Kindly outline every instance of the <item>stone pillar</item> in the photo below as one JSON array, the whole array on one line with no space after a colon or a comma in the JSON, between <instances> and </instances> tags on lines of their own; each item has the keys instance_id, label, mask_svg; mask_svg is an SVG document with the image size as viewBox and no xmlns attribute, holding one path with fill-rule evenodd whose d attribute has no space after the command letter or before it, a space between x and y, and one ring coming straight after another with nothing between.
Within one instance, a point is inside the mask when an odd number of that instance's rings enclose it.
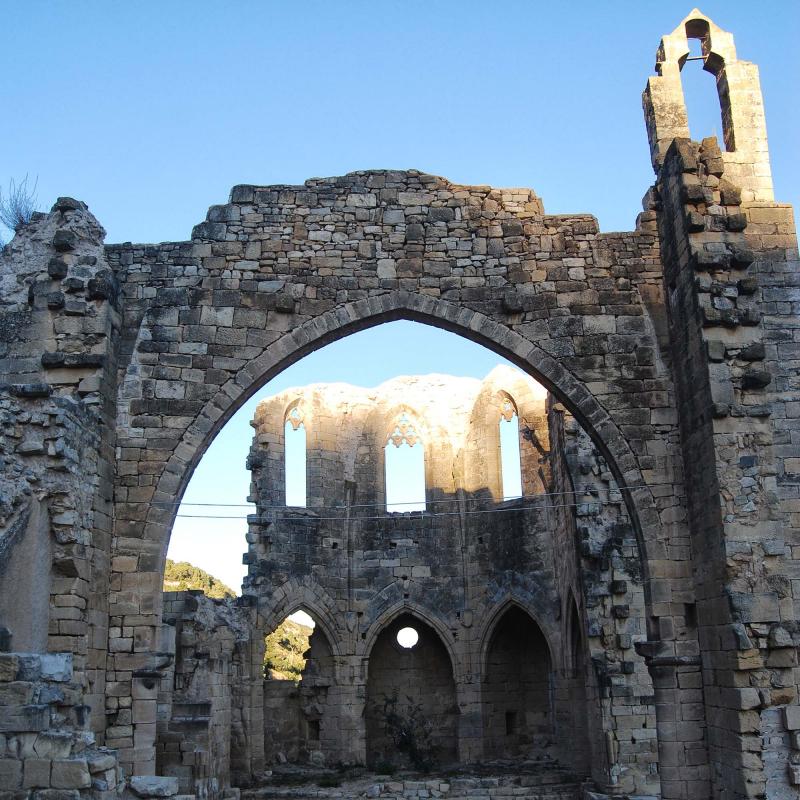
<instances>
[{"instance_id":1,"label":"stone pillar","mask_svg":"<svg viewBox=\"0 0 800 800\"><path fill-rule=\"evenodd\" d=\"M484 747L481 690L479 681L475 680L475 676L467 676L473 680L457 681L457 691L459 711L457 735L458 735L458 755L460 763L472 763L479 762L484 755Z\"/></svg>"},{"instance_id":2,"label":"stone pillar","mask_svg":"<svg viewBox=\"0 0 800 800\"><path fill-rule=\"evenodd\" d=\"M106 725L104 700L108 623L108 593L111 543L116 397L116 346L120 323L116 279L106 261L103 243L105 232L84 204L71 198L59 198L48 214L34 214L0 253L0 296L2 300L0 330L0 411L8 452L4 474L10 514L2 511L3 527L21 515L39 519L39 528L30 528L10 549L24 548L31 535L38 537L37 558L48 562L37 566L39 579L24 588L25 593L39 592L32 607L49 606L45 643L37 636L36 647L73 653L76 682L85 690L92 730L101 735Z\"/></svg>"},{"instance_id":3,"label":"stone pillar","mask_svg":"<svg viewBox=\"0 0 800 800\"><path fill-rule=\"evenodd\" d=\"M653 682L654 698L658 723L659 769L663 798L676 798L707 797L709 792L708 765L700 656L678 655L674 642L639 642L635 648L645 659Z\"/></svg>"}]
</instances>

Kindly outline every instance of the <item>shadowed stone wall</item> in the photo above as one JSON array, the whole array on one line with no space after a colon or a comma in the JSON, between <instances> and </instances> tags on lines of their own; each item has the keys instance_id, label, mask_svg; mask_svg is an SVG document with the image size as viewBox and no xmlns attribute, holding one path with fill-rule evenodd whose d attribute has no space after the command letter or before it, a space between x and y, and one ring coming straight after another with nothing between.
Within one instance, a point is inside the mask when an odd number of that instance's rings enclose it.
<instances>
[{"instance_id":1,"label":"shadowed stone wall","mask_svg":"<svg viewBox=\"0 0 800 800\"><path fill-rule=\"evenodd\" d=\"M406 729L411 731L423 759L445 765L455 763L458 757L457 722L458 711L452 663L449 654L435 631L411 615L401 615L380 633L371 651L369 661L369 676L366 688L366 762L374 768L381 764L405 767L415 766L408 753L401 751L387 726L394 713L398 715ZM397 632L408 625L418 632L419 640L412 648L403 648L396 640Z\"/></svg>"},{"instance_id":2,"label":"shadowed stone wall","mask_svg":"<svg viewBox=\"0 0 800 800\"><path fill-rule=\"evenodd\" d=\"M547 643L535 623L519 608L510 608L503 616L493 632L486 655L485 677L482 689L484 750L489 757L525 756L539 748L545 748L552 743L555 735L551 693L553 680Z\"/></svg>"},{"instance_id":3,"label":"shadowed stone wall","mask_svg":"<svg viewBox=\"0 0 800 800\"><path fill-rule=\"evenodd\" d=\"M446 649L457 705L438 744L439 758L468 762L497 757L555 758L604 784L644 788L657 782L655 712L647 669L632 644L646 640L642 565L620 492L587 435L571 420L570 446L558 413L540 385L513 368L500 366L482 381L438 375L396 378L372 390L329 383L287 390L258 404L253 443L248 460L256 512L250 518L244 594L267 633L292 609L303 606L325 622L336 652L341 715L327 717L333 751L321 756L355 763L391 761L385 745L374 745L381 724L375 698L390 696L395 685L402 702L440 708L418 694L440 674L422 675L433 639L406 654L387 632L398 630L397 614L413 614ZM398 514L386 509L385 460L400 441L424 451L425 510ZM601 684L591 695L592 706L586 713L603 742L597 764L572 750L572 689L585 686L589 674L576 675L571 661L587 664L586 645L590 642ZM523 498L503 501L499 427L509 400L517 413ZM306 435L307 508L285 506L286 444L302 424ZM570 653L561 594L579 586L583 574L586 586L574 590L586 598L577 656ZM396 663L415 656L408 675L390 659L396 650ZM512 656L513 637L529 643ZM519 709L506 736L506 714ZM551 432L559 437L557 454L551 451ZM583 565L576 558L580 545L586 550ZM376 658L381 680L373 677Z\"/></svg>"}]
</instances>

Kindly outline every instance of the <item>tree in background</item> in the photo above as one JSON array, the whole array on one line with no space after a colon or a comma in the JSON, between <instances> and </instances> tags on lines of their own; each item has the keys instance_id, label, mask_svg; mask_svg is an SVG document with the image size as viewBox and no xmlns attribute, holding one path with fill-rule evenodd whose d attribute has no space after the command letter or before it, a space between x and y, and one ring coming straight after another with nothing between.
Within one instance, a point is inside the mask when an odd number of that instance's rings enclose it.
<instances>
[{"instance_id":1,"label":"tree in background","mask_svg":"<svg viewBox=\"0 0 800 800\"><path fill-rule=\"evenodd\" d=\"M217 578L203 570L187 562L173 562L167 558L163 586L163 591L183 591L191 589L198 589L203 591L208 597L217 599L232 598L236 597L235 592Z\"/></svg>"},{"instance_id":2,"label":"tree in background","mask_svg":"<svg viewBox=\"0 0 800 800\"><path fill-rule=\"evenodd\" d=\"M287 618L274 632L266 637L266 647L264 661L264 669L265 677L275 680L300 680L306 663L305 654L309 647L309 640L313 629Z\"/></svg>"}]
</instances>

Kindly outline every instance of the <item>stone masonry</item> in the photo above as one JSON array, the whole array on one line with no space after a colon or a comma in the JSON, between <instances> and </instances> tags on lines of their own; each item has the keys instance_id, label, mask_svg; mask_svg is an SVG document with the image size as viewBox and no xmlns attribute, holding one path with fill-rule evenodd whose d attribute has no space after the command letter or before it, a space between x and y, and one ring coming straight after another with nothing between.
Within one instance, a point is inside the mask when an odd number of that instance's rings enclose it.
<instances>
[{"instance_id":1,"label":"stone masonry","mask_svg":"<svg viewBox=\"0 0 800 800\"><path fill-rule=\"evenodd\" d=\"M442 622L426 614L414 580L379 562L394 530L413 542L411 522L388 515L382 531L354 513L347 524L354 551L378 559L373 577L393 586L381 607L378 582L332 590L314 606L333 652L336 680L323 688L355 708L370 692L354 659L395 613L415 615L438 636L454 668L456 756L477 759L484 745L477 706L463 690L481 676L454 651L452 630L463 648L492 606L466 578L500 568L548 598L549 617L535 621L551 648L553 727L580 729L573 751L598 791L613 797L646 792L668 800L796 797L800 780L800 716L797 651L800 640L800 281L791 207L775 202L757 67L737 56L732 37L695 9L661 43L642 100L655 177L632 232L602 233L590 215L548 215L532 190L461 186L414 170L357 172L294 186L237 185L184 242L111 245L85 203L65 197L21 227L0 257L0 688L0 790L16 800L63 800L119 790L117 767L141 795L190 792L229 793L265 768L263 683L256 671L263 634L280 621L281 559L302 555L287 583L310 593L321 564L345 564L342 526L316 542L315 506L346 505L362 493L381 501L380 468L334 472L325 441L315 443L306 514L261 508L251 530L248 580L234 613L161 595L164 560L177 505L197 462L222 426L266 381L303 356L343 336L390 320L413 319L465 336L496 351L549 392L533 426L542 452L522 449L525 493L579 492L574 509L518 510L525 536L542 543L548 570L520 557L482 551L464 521L436 527L449 573L435 576ZM426 476L430 503L457 500L463 508L497 501L490 442L477 434L460 449L480 456L447 473L448 452L437 453ZM680 75L690 39L698 39L722 109L723 139L690 140ZM235 731L228 742L195 731L196 772L181 771L185 751L165 739L202 675L214 692L206 732ZM67 694L19 666L67 658L72 666ZM38 755L35 737L50 729L67 731L70 748ZM279 440L264 442L266 464L277 455L283 411L256 423ZM375 432L373 459L386 444L376 416L363 430ZM531 738L511 711L504 734ZM366 737L353 736L353 756L367 755ZM96 772L84 750L104 746ZM272 489L256 486L261 505ZM538 697L531 678L524 697Z\"/></svg>"}]
</instances>

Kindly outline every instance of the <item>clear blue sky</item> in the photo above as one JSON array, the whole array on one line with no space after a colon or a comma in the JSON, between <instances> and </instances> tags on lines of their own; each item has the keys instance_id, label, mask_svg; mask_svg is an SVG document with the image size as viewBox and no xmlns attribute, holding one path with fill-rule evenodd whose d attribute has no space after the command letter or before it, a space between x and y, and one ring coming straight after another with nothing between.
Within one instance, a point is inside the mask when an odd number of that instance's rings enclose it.
<instances>
[{"instance_id":1,"label":"clear blue sky","mask_svg":"<svg viewBox=\"0 0 800 800\"><path fill-rule=\"evenodd\" d=\"M0 1L3 123L0 127L0 187L27 174L37 179L41 207L48 208L59 194L84 199L108 231L108 242L185 240L211 204L223 203L234 183L290 183L367 168L417 168L457 182L531 187L543 198L547 212L592 212L605 230L631 229L652 176L640 100L661 35L670 32L692 8L692 2L483 0L362 0L211 3L203 0L161 2ZM760 64L777 200L800 203L800 161L797 157L800 2L713 0L699 7L735 36L739 56ZM259 396L307 382L339 380L372 386L396 374L438 371L482 377L499 361L494 355L452 335L404 323L354 336L304 360L273 381ZM224 429L198 469L186 498L243 502L248 477L242 466L250 442L253 401ZM209 520L181 520L174 539L173 556L188 557L237 585L244 527ZM720 130L711 79L687 64L692 133L696 139Z\"/></svg>"},{"instance_id":2,"label":"clear blue sky","mask_svg":"<svg viewBox=\"0 0 800 800\"><path fill-rule=\"evenodd\" d=\"M652 175L639 100L661 35L670 32L692 8L692 1L574 0L559 3L530 0L384 0L216 2L179 0L152 2L0 0L3 124L0 128L0 186L11 177L38 176L41 203L48 208L59 194L84 199L108 231L108 242L186 239L211 204L225 202L233 183L290 183L367 168L418 168L459 182L531 187L543 198L547 212L593 212L604 230L630 229ZM795 0L710 0L699 7L735 36L739 55L761 66L778 200L797 202L800 162L797 156L800 4Z\"/></svg>"}]
</instances>

